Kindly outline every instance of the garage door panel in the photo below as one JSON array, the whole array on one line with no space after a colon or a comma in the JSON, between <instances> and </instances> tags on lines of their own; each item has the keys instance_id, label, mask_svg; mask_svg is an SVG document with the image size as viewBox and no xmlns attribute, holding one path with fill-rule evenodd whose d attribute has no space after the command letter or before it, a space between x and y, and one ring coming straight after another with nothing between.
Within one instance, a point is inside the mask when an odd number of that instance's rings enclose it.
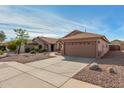
<instances>
[{"instance_id":1,"label":"garage door panel","mask_svg":"<svg viewBox=\"0 0 124 93\"><path fill-rule=\"evenodd\" d=\"M70 56L78 56L91 57L95 57L95 54L96 48L95 44L84 44L86 45L80 44L72 44L74 45L70 44L65 44L65 55Z\"/></svg>"}]
</instances>

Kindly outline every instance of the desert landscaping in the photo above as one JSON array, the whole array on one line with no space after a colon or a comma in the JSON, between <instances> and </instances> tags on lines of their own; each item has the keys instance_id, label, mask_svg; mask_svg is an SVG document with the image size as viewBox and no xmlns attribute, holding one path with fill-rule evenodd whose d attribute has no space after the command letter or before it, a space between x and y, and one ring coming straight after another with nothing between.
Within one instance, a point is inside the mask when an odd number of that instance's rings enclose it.
<instances>
[{"instance_id":1,"label":"desert landscaping","mask_svg":"<svg viewBox=\"0 0 124 93\"><path fill-rule=\"evenodd\" d=\"M0 67L1 75L4 75L3 77L0 77L0 87L56 87L61 88L59 87L67 88L71 87L71 88L75 87L78 88L89 87L98 88L102 87L107 88L120 88L124 87L124 73L123 75L124 69L124 55L123 46L120 46L117 42L117 40L110 43L108 39L104 36L98 34L79 31L80 30L75 30L71 32L64 37L60 39L51 38L47 37L41 37L39 36L31 40L28 40L28 32L22 29L15 29L15 31L18 35L17 34L17 38L14 40L7 42L1 43L0 58ZM6 36L2 31L1 35L3 35L1 40L4 41L4 40ZM20 78L22 80L26 77L27 77L26 81L22 82L20 82ZM14 81L15 80L19 83L10 83ZM40 81L36 84L35 81ZM26 82L31 82L27 84L26 83ZM20 76L15 76L18 74ZM6 72L4 73L2 74L2 72ZM23 75L19 74L22 73ZM121 41L118 42L121 43ZM10 74L13 73L12 75Z\"/></svg>"},{"instance_id":2,"label":"desert landscaping","mask_svg":"<svg viewBox=\"0 0 124 93\"><path fill-rule=\"evenodd\" d=\"M10 62L15 61L23 64L31 62L45 59L54 57L55 56L51 56L50 57L49 52L44 53L32 54L27 53L23 53L19 55L17 54L9 54L5 57L0 58L0 62Z\"/></svg>"},{"instance_id":3,"label":"desert landscaping","mask_svg":"<svg viewBox=\"0 0 124 93\"><path fill-rule=\"evenodd\" d=\"M78 73L74 76L72 77L74 78L82 81L91 83L97 85L102 86L100 87L112 88L110 87L120 88L124 87L124 79L123 81L124 76L123 71L124 73L124 52L118 51L108 51L110 52L106 54L102 59L98 59L94 61L92 61L94 62L88 65L84 68ZM90 65L94 63L96 63L96 64L98 67L99 68L95 70L94 68L94 70L90 69Z\"/></svg>"}]
</instances>

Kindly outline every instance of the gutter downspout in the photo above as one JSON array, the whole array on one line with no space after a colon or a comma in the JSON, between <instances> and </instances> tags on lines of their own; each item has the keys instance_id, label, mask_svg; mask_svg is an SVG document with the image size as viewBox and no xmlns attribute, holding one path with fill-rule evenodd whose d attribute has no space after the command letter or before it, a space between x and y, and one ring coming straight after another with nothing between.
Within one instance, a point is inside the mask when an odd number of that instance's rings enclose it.
<instances>
[{"instance_id":1,"label":"gutter downspout","mask_svg":"<svg viewBox=\"0 0 124 93\"><path fill-rule=\"evenodd\" d=\"M98 57L98 40L96 40L96 60Z\"/></svg>"}]
</instances>

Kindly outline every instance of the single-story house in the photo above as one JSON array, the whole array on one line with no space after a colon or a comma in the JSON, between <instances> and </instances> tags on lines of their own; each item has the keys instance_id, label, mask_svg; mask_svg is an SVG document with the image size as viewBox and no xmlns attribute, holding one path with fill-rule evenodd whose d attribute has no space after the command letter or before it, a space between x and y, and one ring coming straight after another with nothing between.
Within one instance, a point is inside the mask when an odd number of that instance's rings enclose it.
<instances>
[{"instance_id":1,"label":"single-story house","mask_svg":"<svg viewBox=\"0 0 124 93\"><path fill-rule=\"evenodd\" d=\"M109 44L108 46L109 41L105 36L97 34L87 32L83 32L76 30L73 31L65 36L59 40L58 41L59 46L61 43L61 50L60 48L62 55L67 56L76 56L91 57L99 58L105 55L109 50Z\"/></svg>"},{"instance_id":2,"label":"single-story house","mask_svg":"<svg viewBox=\"0 0 124 93\"><path fill-rule=\"evenodd\" d=\"M121 41L119 40L114 40L109 43L112 45L119 45L120 46Z\"/></svg>"},{"instance_id":3,"label":"single-story house","mask_svg":"<svg viewBox=\"0 0 124 93\"><path fill-rule=\"evenodd\" d=\"M43 50L52 51L56 51L57 49L56 43L58 39L54 38L44 37L37 37L32 40L32 41L34 45L39 45L39 48L40 46Z\"/></svg>"},{"instance_id":4,"label":"single-story house","mask_svg":"<svg viewBox=\"0 0 124 93\"><path fill-rule=\"evenodd\" d=\"M118 46L120 50L124 50L124 41L118 40L113 40L112 42L111 40L111 45L116 47L117 46Z\"/></svg>"}]
</instances>

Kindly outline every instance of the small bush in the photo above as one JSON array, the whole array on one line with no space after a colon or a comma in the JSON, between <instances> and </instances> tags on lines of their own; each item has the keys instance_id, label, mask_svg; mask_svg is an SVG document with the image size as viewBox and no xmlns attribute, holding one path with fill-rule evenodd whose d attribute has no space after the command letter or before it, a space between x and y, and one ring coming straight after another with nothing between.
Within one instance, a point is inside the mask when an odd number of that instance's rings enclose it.
<instances>
[{"instance_id":1,"label":"small bush","mask_svg":"<svg viewBox=\"0 0 124 93\"><path fill-rule=\"evenodd\" d=\"M108 70L108 72L113 74L117 74L117 69L112 67L109 67Z\"/></svg>"},{"instance_id":2,"label":"small bush","mask_svg":"<svg viewBox=\"0 0 124 93\"><path fill-rule=\"evenodd\" d=\"M37 46L35 46L31 49L37 52L39 51L39 47Z\"/></svg>"},{"instance_id":3,"label":"small bush","mask_svg":"<svg viewBox=\"0 0 124 93\"><path fill-rule=\"evenodd\" d=\"M6 51L6 47L1 45L0 48L0 50L5 51Z\"/></svg>"},{"instance_id":4,"label":"small bush","mask_svg":"<svg viewBox=\"0 0 124 93\"><path fill-rule=\"evenodd\" d=\"M47 52L47 50L45 49L40 49L38 52L40 53Z\"/></svg>"},{"instance_id":5,"label":"small bush","mask_svg":"<svg viewBox=\"0 0 124 93\"><path fill-rule=\"evenodd\" d=\"M41 49L37 52L42 53L44 51Z\"/></svg>"},{"instance_id":6,"label":"small bush","mask_svg":"<svg viewBox=\"0 0 124 93\"><path fill-rule=\"evenodd\" d=\"M99 63L92 63L89 68L91 70L100 70L100 68L98 64Z\"/></svg>"},{"instance_id":7,"label":"small bush","mask_svg":"<svg viewBox=\"0 0 124 93\"><path fill-rule=\"evenodd\" d=\"M29 53L34 54L36 54L36 52L37 51L33 50Z\"/></svg>"},{"instance_id":8,"label":"small bush","mask_svg":"<svg viewBox=\"0 0 124 93\"><path fill-rule=\"evenodd\" d=\"M39 49L41 50L42 49L42 45L39 45Z\"/></svg>"},{"instance_id":9,"label":"small bush","mask_svg":"<svg viewBox=\"0 0 124 93\"><path fill-rule=\"evenodd\" d=\"M47 49L44 49L43 52L47 52Z\"/></svg>"},{"instance_id":10,"label":"small bush","mask_svg":"<svg viewBox=\"0 0 124 93\"><path fill-rule=\"evenodd\" d=\"M17 47L16 41L10 41L9 43L8 41L7 47L10 51L14 51L18 48Z\"/></svg>"},{"instance_id":11,"label":"small bush","mask_svg":"<svg viewBox=\"0 0 124 93\"><path fill-rule=\"evenodd\" d=\"M1 49L0 51L0 55L3 55L4 53Z\"/></svg>"},{"instance_id":12,"label":"small bush","mask_svg":"<svg viewBox=\"0 0 124 93\"><path fill-rule=\"evenodd\" d=\"M31 51L30 48L25 48L25 52L28 53Z\"/></svg>"}]
</instances>

